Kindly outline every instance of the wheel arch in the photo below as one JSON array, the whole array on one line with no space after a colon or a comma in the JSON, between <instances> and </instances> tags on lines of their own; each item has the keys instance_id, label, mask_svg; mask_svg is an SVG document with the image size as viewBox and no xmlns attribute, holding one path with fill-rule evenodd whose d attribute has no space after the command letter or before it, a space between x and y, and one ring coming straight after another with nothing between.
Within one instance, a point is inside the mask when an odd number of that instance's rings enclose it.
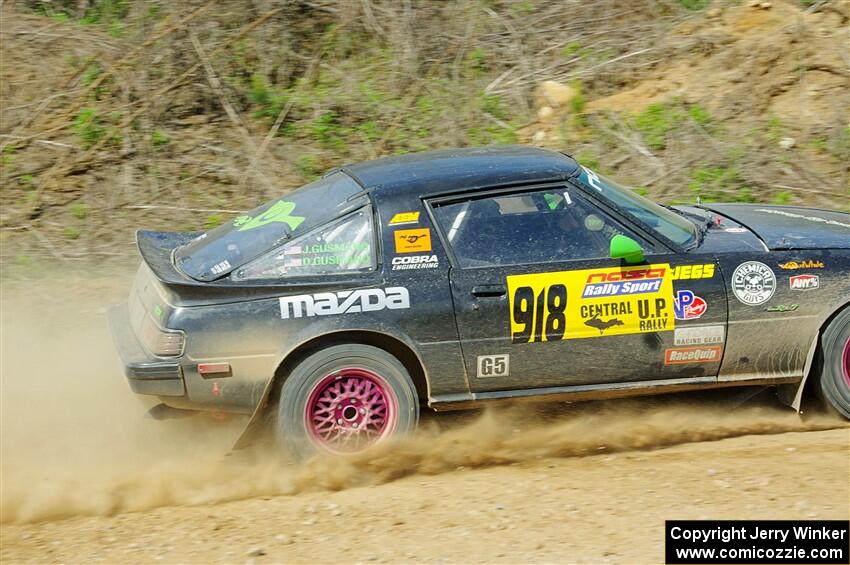
<instances>
[{"instance_id":1,"label":"wheel arch","mask_svg":"<svg viewBox=\"0 0 850 565\"><path fill-rule=\"evenodd\" d=\"M814 385L812 380L810 383L810 376L817 371L818 366L823 360L823 354L821 340L823 333L833 320L846 309L850 308L850 302L846 302L833 310L824 320L821 324L810 346L804 368L803 377L797 387L790 406L798 412L800 412L804 394L809 395Z\"/></svg>"},{"instance_id":2,"label":"wheel arch","mask_svg":"<svg viewBox=\"0 0 850 565\"><path fill-rule=\"evenodd\" d=\"M353 344L369 345L385 351L399 360L408 372L414 384L416 394L420 400L420 404L427 403L430 396L430 385L422 359L412 346L399 338L376 330L358 329L356 330L341 330L322 334L306 340L290 351L279 363L247 425L234 445L234 449L246 447L257 432L259 432L266 417L268 407L277 401L283 384L295 367L315 351L334 345Z\"/></svg>"}]
</instances>

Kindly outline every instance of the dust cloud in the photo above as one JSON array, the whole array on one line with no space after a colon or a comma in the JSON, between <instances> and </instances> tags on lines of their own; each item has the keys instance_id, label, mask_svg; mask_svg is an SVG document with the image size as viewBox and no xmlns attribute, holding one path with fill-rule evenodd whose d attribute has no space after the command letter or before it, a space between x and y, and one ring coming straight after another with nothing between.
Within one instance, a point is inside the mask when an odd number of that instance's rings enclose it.
<instances>
[{"instance_id":1,"label":"dust cloud","mask_svg":"<svg viewBox=\"0 0 850 565\"><path fill-rule=\"evenodd\" d=\"M554 457L581 457L617 451L650 449L687 442L715 440L739 435L827 429L847 425L836 418L822 415L801 420L794 412L768 402L729 411L728 400L702 402L694 397L495 409L468 416L431 416L417 435L351 458L319 458L302 465L289 464L267 446L230 454L229 449L245 421L237 418L222 421L201 417L156 422L143 416L150 404L133 395L125 383L106 328L105 306L123 300L130 283L130 270L111 276L48 277L36 284L8 283L3 286L0 397L1 419L0 522L33 522L85 515L106 515L172 505L204 505L259 496L290 495L317 490L333 490L380 484L413 474L439 474L467 468L520 463Z\"/></svg>"}]
</instances>

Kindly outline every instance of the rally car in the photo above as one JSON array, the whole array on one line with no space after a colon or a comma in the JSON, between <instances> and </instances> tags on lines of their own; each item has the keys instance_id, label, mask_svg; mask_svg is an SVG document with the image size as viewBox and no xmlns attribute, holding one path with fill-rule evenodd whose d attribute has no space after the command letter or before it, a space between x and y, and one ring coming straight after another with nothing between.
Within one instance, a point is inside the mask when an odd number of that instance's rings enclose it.
<instances>
[{"instance_id":1,"label":"rally car","mask_svg":"<svg viewBox=\"0 0 850 565\"><path fill-rule=\"evenodd\" d=\"M436 410L454 410L515 398L575 400L747 385L782 385L797 409L808 378L838 412L850 418L850 219L847 213L789 206L712 204L667 207L653 202L557 152L524 146L437 151L392 157L346 166L203 234L139 231L136 240L143 260L127 302L110 310L110 325L132 391L157 398L170 409L224 411L251 415L246 434L269 422L280 444L300 455L356 452L416 427L422 404Z\"/></svg>"}]
</instances>

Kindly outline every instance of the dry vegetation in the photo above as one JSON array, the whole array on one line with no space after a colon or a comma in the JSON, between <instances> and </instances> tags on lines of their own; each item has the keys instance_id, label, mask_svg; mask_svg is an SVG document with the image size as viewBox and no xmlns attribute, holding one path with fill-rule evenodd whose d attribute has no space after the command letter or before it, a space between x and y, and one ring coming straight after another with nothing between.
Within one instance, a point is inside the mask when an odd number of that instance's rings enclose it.
<instances>
[{"instance_id":1,"label":"dry vegetation","mask_svg":"<svg viewBox=\"0 0 850 565\"><path fill-rule=\"evenodd\" d=\"M136 0L0 1L2 201L0 244L3 265L26 265L42 255L61 260L132 255L132 231L137 227L191 230L209 228L336 165L388 154L444 147L521 142L549 146L574 154L583 162L665 201L703 199L797 203L848 208L848 1L774 1L770 7L752 7L749 2L689 0L634 1L476 0L453 2L367 0L156 2ZM543 80L569 85L570 97L559 106L538 92Z\"/></svg>"}]
</instances>

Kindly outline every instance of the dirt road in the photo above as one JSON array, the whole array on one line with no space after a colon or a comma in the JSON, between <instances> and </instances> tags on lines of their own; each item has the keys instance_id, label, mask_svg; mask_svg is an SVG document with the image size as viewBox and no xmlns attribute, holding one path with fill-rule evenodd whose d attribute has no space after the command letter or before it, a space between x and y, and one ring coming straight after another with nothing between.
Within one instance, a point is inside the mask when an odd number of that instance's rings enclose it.
<instances>
[{"instance_id":1,"label":"dirt road","mask_svg":"<svg viewBox=\"0 0 850 565\"><path fill-rule=\"evenodd\" d=\"M349 460L319 460L297 467L258 451L224 456L240 422L202 419L156 422L141 418L144 408L123 383L103 322L103 305L122 296L126 277L80 279L3 287L2 308L2 465L0 562L35 562L414 562L541 562L652 563L663 559L663 520L679 518L849 518L850 427L827 414L801 418L763 394L745 402L741 391L617 402L511 408L479 414L428 417L423 433L392 448Z\"/></svg>"}]
</instances>

